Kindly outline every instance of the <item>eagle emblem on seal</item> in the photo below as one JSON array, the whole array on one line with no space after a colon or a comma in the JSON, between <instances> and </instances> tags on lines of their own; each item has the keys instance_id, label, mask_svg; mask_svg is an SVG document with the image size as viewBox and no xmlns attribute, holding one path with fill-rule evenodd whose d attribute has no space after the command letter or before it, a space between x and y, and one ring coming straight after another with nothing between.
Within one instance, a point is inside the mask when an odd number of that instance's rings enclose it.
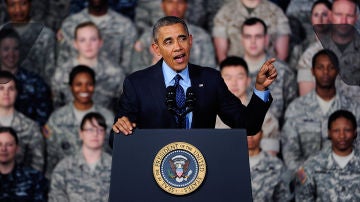
<instances>
[{"instance_id":1,"label":"eagle emblem on seal","mask_svg":"<svg viewBox=\"0 0 360 202\"><path fill-rule=\"evenodd\" d=\"M187 180L190 176L192 174L192 170L189 170L189 166L190 162L185 156L181 155L177 155L170 159L169 161L171 169L171 170L168 171L169 177L176 180L176 181L180 183L180 182L187 181Z\"/></svg>"}]
</instances>

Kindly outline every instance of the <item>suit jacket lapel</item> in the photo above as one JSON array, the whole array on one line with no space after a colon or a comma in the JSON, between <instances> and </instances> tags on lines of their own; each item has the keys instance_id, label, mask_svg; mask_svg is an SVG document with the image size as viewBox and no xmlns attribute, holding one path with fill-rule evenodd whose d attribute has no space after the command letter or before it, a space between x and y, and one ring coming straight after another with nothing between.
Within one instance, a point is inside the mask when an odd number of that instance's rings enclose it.
<instances>
[{"instance_id":1,"label":"suit jacket lapel","mask_svg":"<svg viewBox=\"0 0 360 202\"><path fill-rule=\"evenodd\" d=\"M199 97L203 96L202 93L203 92L202 89L204 85L204 83L201 78L199 69L198 68L200 67L197 67L191 64L188 65L189 71L189 76L191 80L191 86L192 86L195 97L199 98ZM195 105L192 118L192 122L191 127L194 128L196 127L197 123L200 119L200 113L197 111L201 108L198 107L199 103L199 99L197 99Z\"/></svg>"},{"instance_id":2,"label":"suit jacket lapel","mask_svg":"<svg viewBox=\"0 0 360 202\"><path fill-rule=\"evenodd\" d=\"M166 88L163 74L162 69L162 62L163 60L162 59L154 65L152 69L152 72L150 72L151 80L149 84L151 93L154 101L156 100L157 102L156 104L159 106L163 106L165 102Z\"/></svg>"}]
</instances>

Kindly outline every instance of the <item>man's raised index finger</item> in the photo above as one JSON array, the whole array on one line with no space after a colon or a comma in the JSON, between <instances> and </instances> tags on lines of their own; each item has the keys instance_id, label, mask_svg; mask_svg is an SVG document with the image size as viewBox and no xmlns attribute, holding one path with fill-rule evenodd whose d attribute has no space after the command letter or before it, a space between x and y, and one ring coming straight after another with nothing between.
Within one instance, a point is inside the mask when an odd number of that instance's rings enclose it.
<instances>
[{"instance_id":1,"label":"man's raised index finger","mask_svg":"<svg viewBox=\"0 0 360 202\"><path fill-rule=\"evenodd\" d=\"M265 65L269 65L275 62L276 60L276 58L272 58L268 59L265 63L267 64Z\"/></svg>"}]
</instances>

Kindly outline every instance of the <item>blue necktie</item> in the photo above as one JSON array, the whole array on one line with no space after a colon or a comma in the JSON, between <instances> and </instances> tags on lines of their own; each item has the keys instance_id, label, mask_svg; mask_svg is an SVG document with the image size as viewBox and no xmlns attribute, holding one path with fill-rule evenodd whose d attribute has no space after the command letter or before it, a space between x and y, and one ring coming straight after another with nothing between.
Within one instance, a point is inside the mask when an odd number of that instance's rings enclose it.
<instances>
[{"instance_id":1,"label":"blue necktie","mask_svg":"<svg viewBox=\"0 0 360 202\"><path fill-rule=\"evenodd\" d=\"M177 107L176 111L178 115L182 114L184 113L186 109L185 104L185 95L184 90L180 84L179 85L179 81L183 78L178 74L177 74L174 79L175 79L175 83L174 87L176 88L176 101ZM176 116L176 121L178 125L178 127L183 128L185 128L185 113L182 118L181 116L181 120L179 116Z\"/></svg>"}]
</instances>

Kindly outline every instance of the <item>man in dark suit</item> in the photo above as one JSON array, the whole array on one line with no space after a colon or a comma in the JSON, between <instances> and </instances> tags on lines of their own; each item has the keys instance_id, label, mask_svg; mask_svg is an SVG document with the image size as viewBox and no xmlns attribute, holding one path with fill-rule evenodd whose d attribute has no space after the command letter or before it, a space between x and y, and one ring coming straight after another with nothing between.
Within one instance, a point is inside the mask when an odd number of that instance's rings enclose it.
<instances>
[{"instance_id":1,"label":"man in dark suit","mask_svg":"<svg viewBox=\"0 0 360 202\"><path fill-rule=\"evenodd\" d=\"M256 84L253 97L246 108L228 89L219 72L211 68L202 67L188 63L189 59L192 42L192 37L189 33L186 24L182 19L171 16L161 18L154 26L153 31L154 42L152 46L155 53L162 57L159 62L148 68L134 73L127 77L124 82L123 92L121 96L119 110L112 129L116 133L122 132L126 135L131 134L135 127L142 128L177 128L178 117L169 109L166 103L167 87L172 86L175 88L180 85L185 93L190 86L196 98L192 112L186 114L184 127L189 128L214 128L217 113L227 126L228 125L234 128L246 128L249 134L256 134L260 129L266 113L271 103L272 99L267 88L276 78L277 74L275 67L273 65L274 59L266 61L257 75ZM180 80L176 82L175 77L180 76Z\"/></svg>"}]
</instances>

